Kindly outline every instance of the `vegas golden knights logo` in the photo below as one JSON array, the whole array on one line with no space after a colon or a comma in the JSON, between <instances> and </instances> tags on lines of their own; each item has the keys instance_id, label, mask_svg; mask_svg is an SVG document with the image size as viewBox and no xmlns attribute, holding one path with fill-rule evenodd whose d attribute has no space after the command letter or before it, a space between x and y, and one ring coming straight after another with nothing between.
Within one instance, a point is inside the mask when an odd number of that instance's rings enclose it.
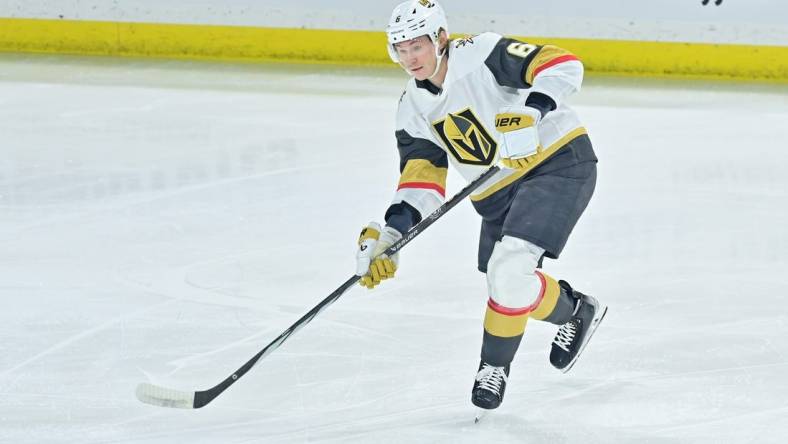
<instances>
[{"instance_id":1,"label":"vegas golden knights logo","mask_svg":"<svg viewBox=\"0 0 788 444\"><path fill-rule=\"evenodd\" d=\"M449 151L460 163L474 165L487 165L491 164L496 154L497 144L471 110L468 108L456 113L449 113L445 119L434 122L433 126Z\"/></svg>"}]
</instances>

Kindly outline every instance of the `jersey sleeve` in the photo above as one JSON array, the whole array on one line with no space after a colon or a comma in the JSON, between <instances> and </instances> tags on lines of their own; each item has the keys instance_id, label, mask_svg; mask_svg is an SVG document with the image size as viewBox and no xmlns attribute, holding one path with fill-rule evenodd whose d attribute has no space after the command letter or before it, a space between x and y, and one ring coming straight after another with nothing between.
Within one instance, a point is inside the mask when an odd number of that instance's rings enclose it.
<instances>
[{"instance_id":1,"label":"jersey sleeve","mask_svg":"<svg viewBox=\"0 0 788 444\"><path fill-rule=\"evenodd\" d=\"M430 140L423 125L419 123L417 115L410 109L412 105L402 100L398 114L397 129L395 133L400 162L399 163L400 177L396 192L385 218L387 223L403 233L435 210L444 202L448 160L446 152Z\"/></svg>"},{"instance_id":2,"label":"jersey sleeve","mask_svg":"<svg viewBox=\"0 0 788 444\"><path fill-rule=\"evenodd\" d=\"M492 73L498 85L521 89L529 88L531 92L543 94L551 98L557 106L568 96L580 90L584 73L583 65L575 55L564 49L551 45L535 45L508 38L501 38L492 50L485 61L485 65Z\"/></svg>"}]
</instances>

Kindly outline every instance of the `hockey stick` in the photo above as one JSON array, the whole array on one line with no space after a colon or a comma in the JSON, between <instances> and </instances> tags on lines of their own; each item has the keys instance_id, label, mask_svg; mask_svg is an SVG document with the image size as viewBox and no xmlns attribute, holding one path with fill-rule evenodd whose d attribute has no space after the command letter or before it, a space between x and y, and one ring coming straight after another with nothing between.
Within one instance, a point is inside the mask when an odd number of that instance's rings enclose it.
<instances>
[{"instance_id":1,"label":"hockey stick","mask_svg":"<svg viewBox=\"0 0 788 444\"><path fill-rule=\"evenodd\" d=\"M255 355L231 375L217 385L207 390L187 392L146 383L139 384L136 390L136 396L142 402L157 406L190 409L195 409L203 407L212 401L244 375L260 360L275 350L289 338L337 300L352 286L359 280L359 276L354 275L282 333L273 341ZM421 221L410 230L403 237L384 252L388 255L392 255L401 249L471 193L483 183L499 171L499 167L493 166L480 176L471 182L454 196L443 204L426 218Z\"/></svg>"}]
</instances>

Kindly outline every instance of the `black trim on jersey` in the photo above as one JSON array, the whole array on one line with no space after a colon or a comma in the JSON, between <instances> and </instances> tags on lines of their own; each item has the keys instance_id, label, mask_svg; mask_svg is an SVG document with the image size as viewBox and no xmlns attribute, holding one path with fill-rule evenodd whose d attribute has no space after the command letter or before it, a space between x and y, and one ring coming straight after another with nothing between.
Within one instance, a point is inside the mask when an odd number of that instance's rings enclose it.
<instances>
[{"instance_id":1,"label":"black trim on jersey","mask_svg":"<svg viewBox=\"0 0 788 444\"><path fill-rule=\"evenodd\" d=\"M499 85L521 89L532 87L525 80L526 71L529 65L534 58L540 51L543 46L535 45L536 49L532 51L524 58L508 53L507 48L513 43L523 43L517 40L503 37L499 40L485 61L485 64L492 73Z\"/></svg>"},{"instance_id":2,"label":"black trim on jersey","mask_svg":"<svg viewBox=\"0 0 788 444\"><path fill-rule=\"evenodd\" d=\"M438 87L428 80L421 80L415 79L416 86L419 88L425 89L429 92L434 95L438 95L442 93L442 88Z\"/></svg>"},{"instance_id":3,"label":"black trim on jersey","mask_svg":"<svg viewBox=\"0 0 788 444\"><path fill-rule=\"evenodd\" d=\"M421 221L422 217L419 211L406 202L401 202L396 204L391 205L386 212L384 217L387 226L389 226L404 234Z\"/></svg>"},{"instance_id":4,"label":"black trim on jersey","mask_svg":"<svg viewBox=\"0 0 788 444\"><path fill-rule=\"evenodd\" d=\"M438 145L426 139L413 137L404 130L396 130L395 134L400 157L400 172L404 171L407 162L410 160L422 159L427 160L436 167L441 168L448 168L448 160L446 152Z\"/></svg>"},{"instance_id":5,"label":"black trim on jersey","mask_svg":"<svg viewBox=\"0 0 788 444\"><path fill-rule=\"evenodd\" d=\"M543 93L537 92L531 92L528 96L526 100L525 105L538 109L543 117L549 112L555 110L557 106L554 100L549 96Z\"/></svg>"}]
</instances>

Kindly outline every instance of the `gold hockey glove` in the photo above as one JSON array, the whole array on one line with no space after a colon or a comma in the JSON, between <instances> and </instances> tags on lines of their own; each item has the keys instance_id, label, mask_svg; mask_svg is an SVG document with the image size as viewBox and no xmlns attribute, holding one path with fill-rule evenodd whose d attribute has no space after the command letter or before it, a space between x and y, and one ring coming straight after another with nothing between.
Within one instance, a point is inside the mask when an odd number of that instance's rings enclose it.
<instances>
[{"instance_id":1,"label":"gold hockey glove","mask_svg":"<svg viewBox=\"0 0 788 444\"><path fill-rule=\"evenodd\" d=\"M538 159L538 155L542 148L539 141L537 126L542 117L540 111L530 106L508 106L500 110L496 117L496 128L501 135L500 140L500 152L501 162L505 167L517 169L527 168L529 164Z\"/></svg>"},{"instance_id":2,"label":"gold hockey glove","mask_svg":"<svg viewBox=\"0 0 788 444\"><path fill-rule=\"evenodd\" d=\"M398 253L390 257L382 253L403 236L395 229L390 227L381 228L378 223L372 222L362 230L358 240L358 250L356 256L356 275L362 276L359 282L362 286L372 289L383 280L394 277L398 264Z\"/></svg>"}]
</instances>

